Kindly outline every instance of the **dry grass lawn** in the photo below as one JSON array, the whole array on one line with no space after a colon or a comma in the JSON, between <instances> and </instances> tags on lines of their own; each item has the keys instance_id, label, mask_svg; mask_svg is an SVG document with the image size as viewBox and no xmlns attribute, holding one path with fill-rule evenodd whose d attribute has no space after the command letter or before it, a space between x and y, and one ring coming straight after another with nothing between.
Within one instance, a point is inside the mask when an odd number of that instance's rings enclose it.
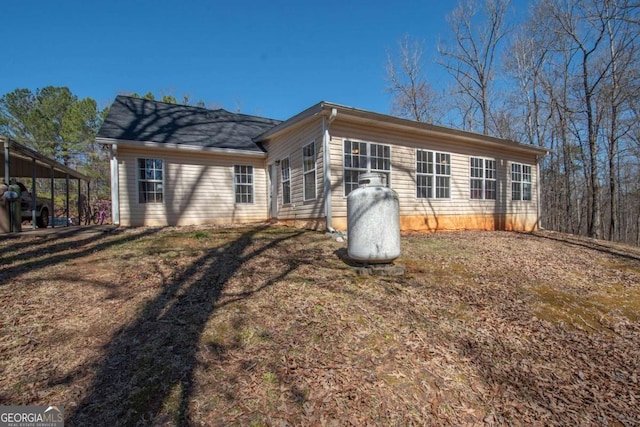
<instances>
[{"instance_id":1,"label":"dry grass lawn","mask_svg":"<svg viewBox=\"0 0 640 427\"><path fill-rule=\"evenodd\" d=\"M406 266L406 275L396 277L358 276L346 260L346 243L338 243L322 233L272 226L217 228L120 229L110 233L79 233L56 239L38 237L0 238L0 404L62 404L67 425L245 425L249 426L384 425L640 425L640 250L552 233L465 232L403 235L401 264Z\"/></svg>"}]
</instances>

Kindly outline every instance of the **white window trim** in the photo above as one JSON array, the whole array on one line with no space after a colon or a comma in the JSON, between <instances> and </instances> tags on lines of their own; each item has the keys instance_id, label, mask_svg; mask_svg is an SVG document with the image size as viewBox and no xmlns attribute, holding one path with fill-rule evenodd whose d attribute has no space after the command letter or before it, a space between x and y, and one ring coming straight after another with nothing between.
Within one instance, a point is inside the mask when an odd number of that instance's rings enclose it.
<instances>
[{"instance_id":1,"label":"white window trim","mask_svg":"<svg viewBox=\"0 0 640 427\"><path fill-rule=\"evenodd\" d=\"M292 172L290 155L282 158L280 162L281 185L282 197L282 205L290 205L292 202L292 187L291 183L292 181L291 176ZM289 201L285 203L284 193L285 195L284 186L285 182L288 182L289 186L288 194L289 196ZM282 174L285 161L287 162L288 168L287 166L288 172L288 177L286 180L283 173Z\"/></svg>"},{"instance_id":2,"label":"white window trim","mask_svg":"<svg viewBox=\"0 0 640 427\"><path fill-rule=\"evenodd\" d=\"M307 144L302 147L302 157L303 185L303 201L311 201L317 199L317 180L318 176L317 171L317 149L315 139ZM308 146L313 145L313 169L305 170L305 148L310 147ZM306 190L306 179L308 174L314 172L314 197L307 197Z\"/></svg>"},{"instance_id":3,"label":"white window trim","mask_svg":"<svg viewBox=\"0 0 640 427\"><path fill-rule=\"evenodd\" d=\"M476 201L486 201L495 202L497 199L497 160L494 158L478 156L469 156L469 200ZM471 159L478 159L483 161L482 166L483 174L482 178L473 177L471 174ZM471 198L471 181L475 179L476 180L482 180L482 198ZM491 199L486 198L486 181L492 181L496 183L496 187L495 190L496 194L496 198ZM486 161L494 161L494 174L495 178L491 179L487 179L486 174Z\"/></svg>"},{"instance_id":4,"label":"white window trim","mask_svg":"<svg viewBox=\"0 0 640 427\"><path fill-rule=\"evenodd\" d=\"M510 162L509 171L509 190L511 194L511 202L523 202L528 203L533 201L533 171L534 169L532 165L518 162ZM513 176L512 169L513 165L520 165L521 180L517 181L513 180ZM513 198L513 183L518 183L520 187L520 197L516 199ZM530 188L530 199L524 199L524 184L529 184ZM524 169L525 167L529 168L530 181L524 181Z\"/></svg>"},{"instance_id":5,"label":"white window trim","mask_svg":"<svg viewBox=\"0 0 640 427\"><path fill-rule=\"evenodd\" d=\"M255 204L256 195L255 194L255 166L250 164L234 164L232 168L233 178L233 186L234 190L233 193L233 197L234 205L251 205ZM236 176L236 167L251 167L251 202L237 202L237 188L239 184L237 183L235 178ZM246 183L241 185L247 185Z\"/></svg>"},{"instance_id":6,"label":"white window trim","mask_svg":"<svg viewBox=\"0 0 640 427\"><path fill-rule=\"evenodd\" d=\"M452 170L452 164L453 154L449 152L417 148L414 150L414 170L416 175L414 191L414 198L417 200L451 200L452 188L452 179L453 175ZM419 151L424 152L431 152L433 156L433 171L431 174L427 173L418 173L418 167L417 154ZM432 193L426 197L418 197L417 193L418 183L417 177L420 176L432 176ZM449 156L449 175L438 174L436 166L436 154L443 154ZM436 189L436 177L449 177L449 186L448 197L436 197L437 192Z\"/></svg>"},{"instance_id":7,"label":"white window trim","mask_svg":"<svg viewBox=\"0 0 640 427\"><path fill-rule=\"evenodd\" d=\"M165 198L166 192L165 182L166 168L166 162L164 158L160 157L136 157L135 161L136 169L136 201L138 205L164 205L166 197ZM161 182L162 188L162 202L140 202L140 184L141 180L140 175L141 168L140 167L140 160L158 160L162 161L162 178ZM143 181L150 181L155 182L155 180L145 180Z\"/></svg>"},{"instance_id":8,"label":"white window trim","mask_svg":"<svg viewBox=\"0 0 640 427\"><path fill-rule=\"evenodd\" d=\"M392 162L392 145L373 141L364 140L353 138L343 138L341 146L341 154L343 175L342 179L343 197L345 199L348 195L346 192L346 182L345 178L347 170L363 170L360 168L346 168L344 160L345 159L344 144L347 141L354 142L367 145L366 169L361 173L381 173L386 175L386 186L391 188ZM390 148L389 149L389 170L371 169L371 144Z\"/></svg>"}]
</instances>

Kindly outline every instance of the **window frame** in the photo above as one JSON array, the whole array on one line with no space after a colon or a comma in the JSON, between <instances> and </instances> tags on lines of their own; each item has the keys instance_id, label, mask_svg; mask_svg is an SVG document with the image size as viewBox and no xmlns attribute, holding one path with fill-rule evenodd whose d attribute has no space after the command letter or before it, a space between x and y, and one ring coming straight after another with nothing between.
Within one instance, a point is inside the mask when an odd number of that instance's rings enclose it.
<instances>
[{"instance_id":1,"label":"window frame","mask_svg":"<svg viewBox=\"0 0 640 427\"><path fill-rule=\"evenodd\" d=\"M164 204L165 199L164 194L165 184L164 186L165 168L165 161L163 158L153 157L140 157L136 159L136 182L137 198L138 204ZM157 171L156 162L160 162L161 167L159 170L161 174L161 178L159 179L141 178L141 172L147 170L146 163L148 161L153 161L154 166L150 171ZM141 187L143 183L153 183L160 185L160 191L155 191L151 192L147 190L143 191ZM148 200L148 196L143 196L149 194L156 194L153 201ZM157 200L157 194L161 195L161 200ZM141 162L145 163L144 167L141 166Z\"/></svg>"},{"instance_id":2,"label":"window frame","mask_svg":"<svg viewBox=\"0 0 640 427\"><path fill-rule=\"evenodd\" d=\"M390 188L391 182L391 171L392 145L386 144L349 138L345 138L342 145L343 175L343 197L347 197L350 192L358 188L357 177L355 182L346 178L355 172L357 176L364 173L381 173L384 177L386 186ZM388 169L382 169L378 167L371 167L374 164L379 167L382 161L382 167L388 166ZM347 144L350 144L350 148L347 152ZM351 166L357 162L357 167ZM351 187L348 192L347 187ZM379 150L383 150L381 154Z\"/></svg>"},{"instance_id":3,"label":"window frame","mask_svg":"<svg viewBox=\"0 0 640 427\"><path fill-rule=\"evenodd\" d=\"M527 164L515 162L511 162L510 172L511 190L511 201L523 201L528 202L533 200L533 167ZM519 171L514 171L514 167L519 167ZM528 168L528 172L524 171ZM517 188L517 192L513 190Z\"/></svg>"},{"instance_id":4,"label":"window frame","mask_svg":"<svg viewBox=\"0 0 640 427\"><path fill-rule=\"evenodd\" d=\"M282 205L288 205L292 203L291 182L291 166L290 155L281 159L280 162L281 185L282 197Z\"/></svg>"},{"instance_id":5,"label":"window frame","mask_svg":"<svg viewBox=\"0 0 640 427\"><path fill-rule=\"evenodd\" d=\"M233 168L234 192L234 204L255 204L255 187L254 189L255 177L254 166L245 164L234 164ZM239 182L238 178L244 176L251 178L244 182ZM239 193L239 188L245 188L249 190L244 192ZM246 196L248 200L241 200ZM250 169L250 175L248 172Z\"/></svg>"},{"instance_id":6,"label":"window frame","mask_svg":"<svg viewBox=\"0 0 640 427\"><path fill-rule=\"evenodd\" d=\"M303 180L303 201L309 201L317 199L317 156L315 140L314 140L302 147L302 158ZM313 195L308 195L307 192L308 185L307 180L312 173L313 186L312 184L313 191ZM312 157L312 168L307 169L308 159ZM311 152L311 156L308 156L309 152ZM309 146L312 149L308 150Z\"/></svg>"},{"instance_id":7,"label":"window frame","mask_svg":"<svg viewBox=\"0 0 640 427\"><path fill-rule=\"evenodd\" d=\"M451 200L452 154L447 152L416 148L414 157L415 161L415 172L416 176L415 183L415 198L419 200L424 199L430 199ZM441 161L442 155L447 159L446 164ZM446 186L442 186L442 182L446 182ZM420 159L421 154L424 158Z\"/></svg>"},{"instance_id":8,"label":"window frame","mask_svg":"<svg viewBox=\"0 0 640 427\"><path fill-rule=\"evenodd\" d=\"M493 201L497 200L497 164L496 159L492 158L476 156L469 156L469 200L488 200ZM474 189L473 184L474 181L482 183L480 189ZM482 171L482 177L475 176L473 171L478 169ZM474 160L482 162L480 168L473 165ZM487 189L487 183L493 183L493 190ZM474 197L474 191L480 191L481 197ZM493 168L489 168L487 164L489 162L493 162ZM490 198L488 195L491 190L494 196ZM487 176L489 171L491 171L493 178Z\"/></svg>"}]
</instances>

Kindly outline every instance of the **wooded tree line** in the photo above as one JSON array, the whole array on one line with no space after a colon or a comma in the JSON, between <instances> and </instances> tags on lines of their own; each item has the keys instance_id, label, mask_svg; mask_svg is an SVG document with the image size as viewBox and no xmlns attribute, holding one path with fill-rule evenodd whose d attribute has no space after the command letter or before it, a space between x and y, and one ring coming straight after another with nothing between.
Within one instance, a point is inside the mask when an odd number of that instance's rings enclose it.
<instances>
[{"instance_id":1,"label":"wooded tree line","mask_svg":"<svg viewBox=\"0 0 640 427\"><path fill-rule=\"evenodd\" d=\"M640 245L640 2L629 0L540 0L532 2L526 19L516 22L509 0L469 0L460 4L447 16L451 34L438 42L434 60L451 76L451 85L437 92L424 74L425 45L407 37L400 42L398 51L389 57L387 66L388 88L393 95L393 112L413 119L451 126L549 148L552 152L541 163L543 228Z\"/></svg>"}]
</instances>

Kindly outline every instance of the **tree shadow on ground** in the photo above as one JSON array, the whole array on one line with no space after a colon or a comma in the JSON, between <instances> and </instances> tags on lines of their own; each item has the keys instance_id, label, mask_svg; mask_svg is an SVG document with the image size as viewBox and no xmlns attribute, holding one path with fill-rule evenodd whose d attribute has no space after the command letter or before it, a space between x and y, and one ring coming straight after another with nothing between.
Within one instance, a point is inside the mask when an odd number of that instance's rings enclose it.
<instances>
[{"instance_id":1,"label":"tree shadow on ground","mask_svg":"<svg viewBox=\"0 0 640 427\"><path fill-rule=\"evenodd\" d=\"M0 286L11 283L10 281L26 271L34 271L44 269L89 255L94 252L104 250L110 247L137 240L156 233L160 229L150 228L138 233L124 234L118 235L114 238L106 238L110 235L106 233L88 235L84 238L75 240L63 239L54 243L49 240L38 241L34 245L34 241L21 242L16 247L10 246L6 252L0 255L0 267L4 264L9 265L0 269ZM19 250L29 248L31 249L24 252ZM113 231L118 234L123 231Z\"/></svg>"},{"instance_id":2,"label":"tree shadow on ground","mask_svg":"<svg viewBox=\"0 0 640 427\"><path fill-rule=\"evenodd\" d=\"M158 417L169 404L173 420L165 420L176 425L189 425L187 411L192 392L194 371L197 366L197 352L201 335L228 281L246 262L270 249L300 234L299 230L288 233L246 253L255 242L256 235L266 227L260 227L246 231L229 244L210 249L185 270L172 277L164 277L161 293L146 303L136 320L120 329L107 346L105 355L97 372L91 389L68 420L69 425L95 425L97 420L104 425L138 425L162 422ZM240 298L250 296L253 292L234 296Z\"/></svg>"}]
</instances>

